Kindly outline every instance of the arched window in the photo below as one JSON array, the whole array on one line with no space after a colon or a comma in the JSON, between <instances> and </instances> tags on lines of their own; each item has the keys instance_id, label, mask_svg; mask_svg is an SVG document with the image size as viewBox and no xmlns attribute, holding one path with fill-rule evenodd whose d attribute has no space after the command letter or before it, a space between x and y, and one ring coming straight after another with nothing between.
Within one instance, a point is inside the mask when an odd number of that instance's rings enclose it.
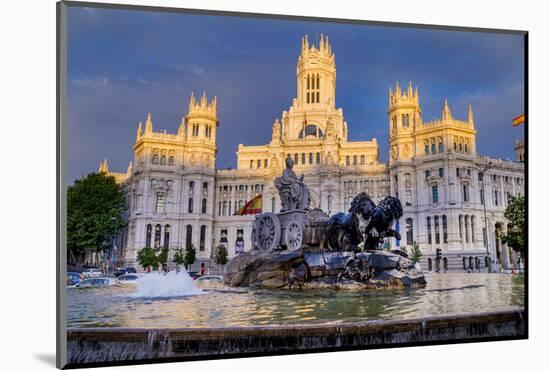
<instances>
[{"instance_id":1,"label":"arched window","mask_svg":"<svg viewBox=\"0 0 550 370\"><path fill-rule=\"evenodd\" d=\"M161 237L161 230L162 228L160 224L157 224L155 227L154 246L155 248L159 248L160 247Z\"/></svg>"},{"instance_id":2,"label":"arched window","mask_svg":"<svg viewBox=\"0 0 550 370\"><path fill-rule=\"evenodd\" d=\"M319 89L320 87L320 79L318 74L316 77L316 88Z\"/></svg>"},{"instance_id":3,"label":"arched window","mask_svg":"<svg viewBox=\"0 0 550 370\"><path fill-rule=\"evenodd\" d=\"M301 163L304 164L306 163L306 154L304 153L302 153L301 158Z\"/></svg>"},{"instance_id":4,"label":"arched window","mask_svg":"<svg viewBox=\"0 0 550 370\"><path fill-rule=\"evenodd\" d=\"M316 154L316 164L320 164L320 154L318 151Z\"/></svg>"},{"instance_id":5,"label":"arched window","mask_svg":"<svg viewBox=\"0 0 550 370\"><path fill-rule=\"evenodd\" d=\"M443 243L447 243L448 239L447 221L446 215L443 215L442 217L443 235Z\"/></svg>"},{"instance_id":6,"label":"arched window","mask_svg":"<svg viewBox=\"0 0 550 370\"><path fill-rule=\"evenodd\" d=\"M432 154L436 152L436 145L434 140L432 140L431 145L431 152Z\"/></svg>"},{"instance_id":7,"label":"arched window","mask_svg":"<svg viewBox=\"0 0 550 370\"><path fill-rule=\"evenodd\" d=\"M309 153L309 164L313 164L313 153Z\"/></svg>"},{"instance_id":8,"label":"arched window","mask_svg":"<svg viewBox=\"0 0 550 370\"><path fill-rule=\"evenodd\" d=\"M254 168L253 167L254 161L252 160L250 160L250 169Z\"/></svg>"},{"instance_id":9,"label":"arched window","mask_svg":"<svg viewBox=\"0 0 550 370\"><path fill-rule=\"evenodd\" d=\"M432 245L432 240L431 223L431 218L429 217L427 217L427 228L428 244Z\"/></svg>"},{"instance_id":10,"label":"arched window","mask_svg":"<svg viewBox=\"0 0 550 370\"><path fill-rule=\"evenodd\" d=\"M294 155L294 163L297 164L298 164L298 155L296 152Z\"/></svg>"},{"instance_id":11,"label":"arched window","mask_svg":"<svg viewBox=\"0 0 550 370\"><path fill-rule=\"evenodd\" d=\"M159 158L158 154L154 154L153 156L152 163L154 164L158 164L159 160Z\"/></svg>"},{"instance_id":12,"label":"arched window","mask_svg":"<svg viewBox=\"0 0 550 370\"><path fill-rule=\"evenodd\" d=\"M227 216L228 206L227 201L223 201L223 216Z\"/></svg>"},{"instance_id":13,"label":"arched window","mask_svg":"<svg viewBox=\"0 0 550 370\"><path fill-rule=\"evenodd\" d=\"M350 156L348 156L350 155L346 156L346 165L349 166L350 164Z\"/></svg>"},{"instance_id":14,"label":"arched window","mask_svg":"<svg viewBox=\"0 0 550 370\"><path fill-rule=\"evenodd\" d=\"M167 161L167 159L165 155L162 155L160 164L162 165L166 165Z\"/></svg>"},{"instance_id":15,"label":"arched window","mask_svg":"<svg viewBox=\"0 0 550 370\"><path fill-rule=\"evenodd\" d=\"M327 198L327 210L329 214L332 210L332 195L329 194Z\"/></svg>"},{"instance_id":16,"label":"arched window","mask_svg":"<svg viewBox=\"0 0 550 370\"><path fill-rule=\"evenodd\" d=\"M152 229L152 225L150 224L148 224L146 228L146 245L147 247L151 247Z\"/></svg>"},{"instance_id":17,"label":"arched window","mask_svg":"<svg viewBox=\"0 0 550 370\"><path fill-rule=\"evenodd\" d=\"M168 160L168 164L171 165L173 165L175 162L174 156L170 156Z\"/></svg>"},{"instance_id":18,"label":"arched window","mask_svg":"<svg viewBox=\"0 0 550 370\"><path fill-rule=\"evenodd\" d=\"M413 222L412 218L407 218L406 221L406 241L407 245L413 245Z\"/></svg>"},{"instance_id":19,"label":"arched window","mask_svg":"<svg viewBox=\"0 0 550 370\"><path fill-rule=\"evenodd\" d=\"M303 139L309 136L312 136L317 138L321 138L325 137L323 132L320 128L315 125L308 125L300 131L299 136L300 139Z\"/></svg>"},{"instance_id":20,"label":"arched window","mask_svg":"<svg viewBox=\"0 0 550 370\"><path fill-rule=\"evenodd\" d=\"M188 213L193 213L193 210L194 202L193 198L190 197L188 200Z\"/></svg>"},{"instance_id":21,"label":"arched window","mask_svg":"<svg viewBox=\"0 0 550 370\"><path fill-rule=\"evenodd\" d=\"M429 150L429 144L426 140L424 143L425 155L429 155L430 151Z\"/></svg>"},{"instance_id":22,"label":"arched window","mask_svg":"<svg viewBox=\"0 0 550 370\"><path fill-rule=\"evenodd\" d=\"M440 240L439 225L439 218L440 217L436 216L434 218L434 224L435 238L435 242L436 244L440 244Z\"/></svg>"},{"instance_id":23,"label":"arched window","mask_svg":"<svg viewBox=\"0 0 550 370\"><path fill-rule=\"evenodd\" d=\"M443 143L440 141L438 144L438 150L440 153L443 152Z\"/></svg>"},{"instance_id":24,"label":"arched window","mask_svg":"<svg viewBox=\"0 0 550 370\"><path fill-rule=\"evenodd\" d=\"M192 245L192 227L191 225L187 225L186 228L186 248L190 248Z\"/></svg>"},{"instance_id":25,"label":"arched window","mask_svg":"<svg viewBox=\"0 0 550 370\"><path fill-rule=\"evenodd\" d=\"M206 212L207 214L207 199L205 198L202 199L201 209L201 213L205 214Z\"/></svg>"},{"instance_id":26,"label":"arched window","mask_svg":"<svg viewBox=\"0 0 550 370\"><path fill-rule=\"evenodd\" d=\"M170 235L170 225L166 224L168 225L165 225L164 238L164 247L168 247L169 249Z\"/></svg>"},{"instance_id":27,"label":"arched window","mask_svg":"<svg viewBox=\"0 0 550 370\"><path fill-rule=\"evenodd\" d=\"M307 75L307 90L311 89L310 88L310 75Z\"/></svg>"},{"instance_id":28,"label":"arched window","mask_svg":"<svg viewBox=\"0 0 550 370\"><path fill-rule=\"evenodd\" d=\"M206 226L204 225L202 225L200 229L200 233L199 250L204 252L205 248L206 230Z\"/></svg>"},{"instance_id":29,"label":"arched window","mask_svg":"<svg viewBox=\"0 0 550 370\"><path fill-rule=\"evenodd\" d=\"M397 129L397 117L395 116L393 117L392 118L392 123L394 134Z\"/></svg>"}]
</instances>

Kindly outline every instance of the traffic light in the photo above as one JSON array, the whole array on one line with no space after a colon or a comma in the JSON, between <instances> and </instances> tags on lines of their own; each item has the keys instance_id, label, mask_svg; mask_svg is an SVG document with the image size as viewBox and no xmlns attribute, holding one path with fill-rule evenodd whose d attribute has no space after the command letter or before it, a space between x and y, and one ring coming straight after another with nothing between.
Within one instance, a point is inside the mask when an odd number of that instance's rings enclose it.
<instances>
[{"instance_id":1,"label":"traffic light","mask_svg":"<svg viewBox=\"0 0 550 370\"><path fill-rule=\"evenodd\" d=\"M438 248L436 250L436 258L437 260L441 259L441 250L442 249Z\"/></svg>"}]
</instances>

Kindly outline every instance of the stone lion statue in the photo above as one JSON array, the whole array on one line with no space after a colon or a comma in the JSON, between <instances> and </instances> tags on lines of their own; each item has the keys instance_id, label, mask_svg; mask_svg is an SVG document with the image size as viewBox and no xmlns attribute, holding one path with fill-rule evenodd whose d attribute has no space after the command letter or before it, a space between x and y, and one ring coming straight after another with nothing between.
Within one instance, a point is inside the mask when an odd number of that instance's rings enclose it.
<instances>
[{"instance_id":1,"label":"stone lion statue","mask_svg":"<svg viewBox=\"0 0 550 370\"><path fill-rule=\"evenodd\" d=\"M324 237L321 243L323 249L353 251L357 250L359 245L363 240L363 230L368 223L372 216L376 206L367 193L361 191L352 201L348 214L341 212L335 214L329 218L325 231Z\"/></svg>"}]
</instances>

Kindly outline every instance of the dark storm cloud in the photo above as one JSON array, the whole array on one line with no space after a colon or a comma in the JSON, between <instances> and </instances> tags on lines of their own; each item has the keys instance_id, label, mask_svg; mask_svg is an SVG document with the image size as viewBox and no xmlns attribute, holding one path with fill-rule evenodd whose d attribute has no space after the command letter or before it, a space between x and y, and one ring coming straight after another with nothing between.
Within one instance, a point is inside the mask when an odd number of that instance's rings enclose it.
<instances>
[{"instance_id":1,"label":"dark storm cloud","mask_svg":"<svg viewBox=\"0 0 550 370\"><path fill-rule=\"evenodd\" d=\"M337 63L337 106L343 108L351 140L378 138L382 161L388 158L388 129L387 114L388 88L398 80L403 87L410 81L419 88L424 120L440 116L444 99L448 98L453 113L457 118L466 119L468 104L472 104L478 133L478 152L492 156L514 158L513 141L522 136L521 130L512 128L511 118L523 111L523 41L522 36L481 33L290 21L83 8L69 8L68 79L68 126L69 140L68 181L95 170L100 160L107 156L111 170L124 171L130 161L138 122L144 121L148 111L152 113L154 129L175 132L186 110L191 92L218 96L220 126L218 134L218 168L235 166L238 143L253 145L264 144L270 139L272 121L288 109L295 94L295 75L301 37L307 32L313 40L322 33L329 35Z\"/></svg>"}]
</instances>

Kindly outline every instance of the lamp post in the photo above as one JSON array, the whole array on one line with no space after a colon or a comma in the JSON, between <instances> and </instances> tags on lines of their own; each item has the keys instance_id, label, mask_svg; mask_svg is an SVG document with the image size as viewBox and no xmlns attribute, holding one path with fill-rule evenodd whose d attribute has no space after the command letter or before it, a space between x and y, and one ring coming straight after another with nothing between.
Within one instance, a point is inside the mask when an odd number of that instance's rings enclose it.
<instances>
[{"instance_id":1,"label":"lamp post","mask_svg":"<svg viewBox=\"0 0 550 370\"><path fill-rule=\"evenodd\" d=\"M489 249L489 236L488 223L486 205L485 182L485 172L492 167L492 163L488 162L487 163L477 168L479 172L482 176L483 205L484 217L485 230L484 237L484 242L486 250L487 266L489 274L492 272L492 263L490 254Z\"/></svg>"}]
</instances>

